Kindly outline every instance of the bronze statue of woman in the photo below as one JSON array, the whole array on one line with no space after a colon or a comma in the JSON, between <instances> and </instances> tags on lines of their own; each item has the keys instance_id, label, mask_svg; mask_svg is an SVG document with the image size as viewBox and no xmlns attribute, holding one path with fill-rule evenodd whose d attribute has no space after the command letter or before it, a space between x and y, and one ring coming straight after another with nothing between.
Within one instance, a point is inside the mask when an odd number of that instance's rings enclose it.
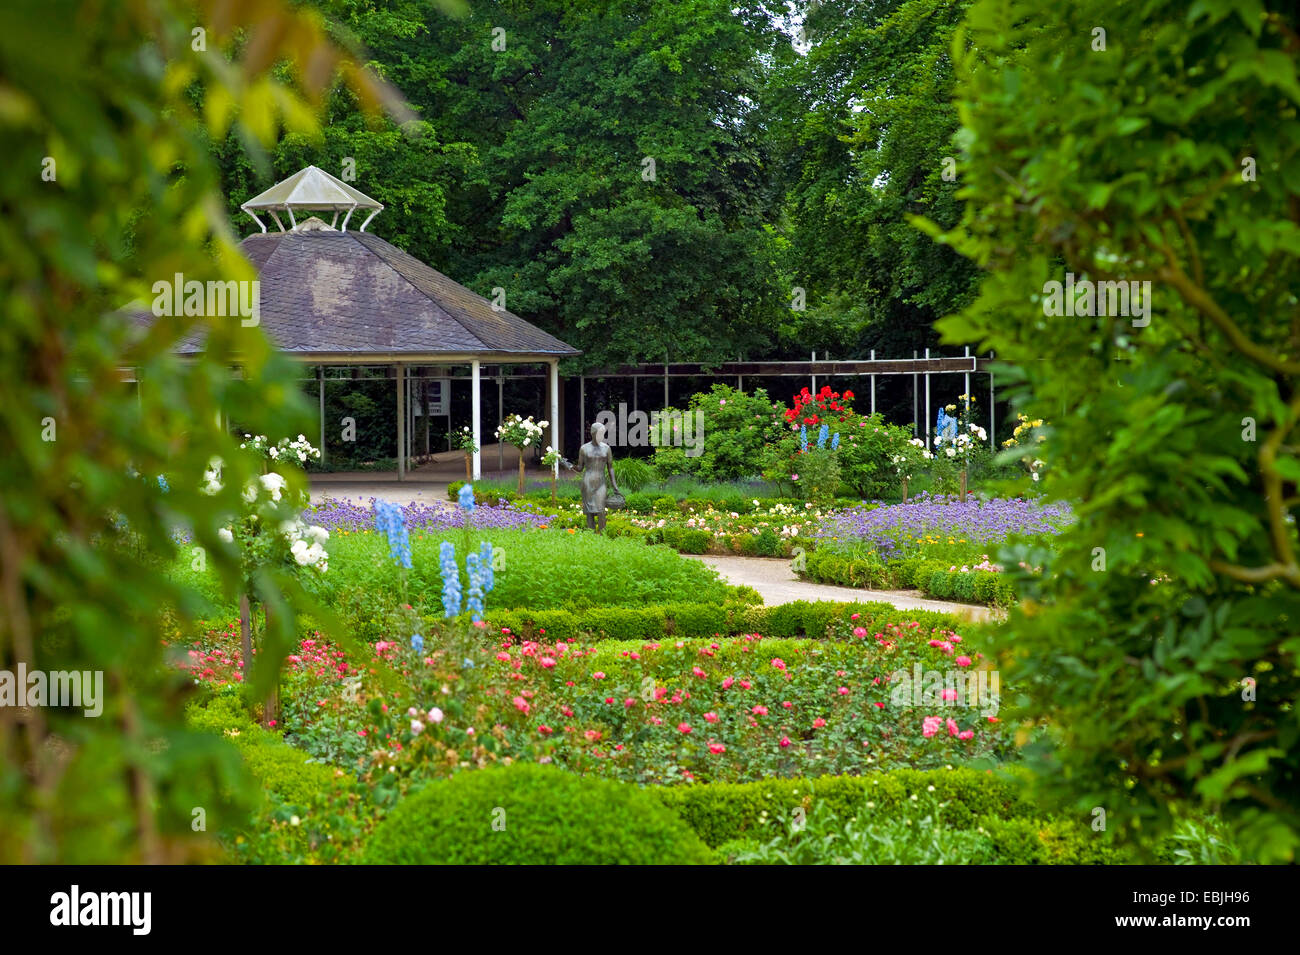
<instances>
[{"instance_id":1,"label":"bronze statue of woman","mask_svg":"<svg viewBox=\"0 0 1300 955\"><path fill-rule=\"evenodd\" d=\"M591 440L580 448L577 464L574 470L582 472L581 489L583 511L586 515L588 528L603 534L606 524L606 475L614 491L620 493L614 474L611 447L603 441L607 429L604 424L596 422L590 428Z\"/></svg>"}]
</instances>

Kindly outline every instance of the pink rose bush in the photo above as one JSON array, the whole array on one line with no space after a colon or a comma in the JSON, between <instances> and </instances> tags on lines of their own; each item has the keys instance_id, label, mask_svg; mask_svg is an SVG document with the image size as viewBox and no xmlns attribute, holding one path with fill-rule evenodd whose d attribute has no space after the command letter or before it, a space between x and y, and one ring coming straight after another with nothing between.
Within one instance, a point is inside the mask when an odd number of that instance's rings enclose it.
<instances>
[{"instance_id":1,"label":"pink rose bush","mask_svg":"<svg viewBox=\"0 0 1300 955\"><path fill-rule=\"evenodd\" d=\"M975 707L958 705L947 692L939 705L896 704L891 698L897 673L913 668L965 674L979 667L984 657L952 631L902 621L868 631L848 618L832 625L828 640L776 639L757 634L657 642L541 643L488 627L496 642L471 653L441 651L432 635L422 656L381 640L361 667L321 640L306 641L289 660L282 733L310 754L372 779L386 773L400 786L506 760L545 761L579 772L649 785L859 773L896 767L933 768L973 759L1002 759L1013 754L1012 730ZM215 645L197 648L186 667L219 670L231 650Z\"/></svg>"}]
</instances>

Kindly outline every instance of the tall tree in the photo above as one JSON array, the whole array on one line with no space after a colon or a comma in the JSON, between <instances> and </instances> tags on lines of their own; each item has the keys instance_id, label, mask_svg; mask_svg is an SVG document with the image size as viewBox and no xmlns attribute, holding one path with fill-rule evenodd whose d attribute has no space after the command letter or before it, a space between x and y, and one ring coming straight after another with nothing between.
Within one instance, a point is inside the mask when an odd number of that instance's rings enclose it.
<instances>
[{"instance_id":1,"label":"tall tree","mask_svg":"<svg viewBox=\"0 0 1300 955\"><path fill-rule=\"evenodd\" d=\"M770 330L785 300L777 268L779 250L770 229L766 158L756 116L773 48L786 46L764 1L698 0L669 4L640 0L473 1L465 18L454 21L412 0L321 0L331 20L369 48L377 69L403 91L418 115L423 135L410 146L385 131L363 133L340 97L324 155L379 153L360 185L385 203L396 189L396 207L371 227L485 295L502 288L506 306L585 350L581 365L644 360L723 360L771 350ZM231 142L225 163L231 191L252 192L240 144ZM293 143L276 150L275 174L283 175L312 154Z\"/></svg>"},{"instance_id":2,"label":"tall tree","mask_svg":"<svg viewBox=\"0 0 1300 955\"><path fill-rule=\"evenodd\" d=\"M782 122L773 127L774 153L784 159L779 175L788 188L783 234L789 238L790 282L807 290L808 312L792 312L784 328L785 341L862 356L872 347L891 357L938 343L931 323L970 300L976 284L976 268L949 249L929 241L907 222L910 215L922 215L951 227L960 219L959 180L952 137L959 128L950 47L969 0L831 0L801 4L806 54L780 75L771 92L772 109Z\"/></svg>"}]
</instances>

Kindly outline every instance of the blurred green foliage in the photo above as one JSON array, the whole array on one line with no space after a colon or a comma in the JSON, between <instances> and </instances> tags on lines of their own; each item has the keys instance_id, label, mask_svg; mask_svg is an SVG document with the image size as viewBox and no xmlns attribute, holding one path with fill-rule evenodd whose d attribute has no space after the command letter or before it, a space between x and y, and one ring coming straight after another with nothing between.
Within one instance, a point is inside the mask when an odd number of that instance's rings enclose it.
<instances>
[{"instance_id":1,"label":"blurred green foliage","mask_svg":"<svg viewBox=\"0 0 1300 955\"><path fill-rule=\"evenodd\" d=\"M1007 362L1021 411L1050 422L1040 456L1049 461L1048 491L1076 503L1076 522L1058 538L1055 553L1022 548L1007 564L1043 565L1042 576L1022 575L1020 608L1000 634L1005 677L1028 688L1028 712L1051 719L1056 744L1034 755L1047 791L1080 815L1104 808L1110 829L1143 846L1170 830L1179 811L1218 811L1247 861L1292 862L1300 845L1300 664L1300 575L1296 531L1300 405L1300 193L1294 171L1300 158L1299 18L1293 4L1269 1L1083 0L1040 17L1041 5L1025 0L980 0L954 43L965 151L958 164L967 210L961 226L942 235L988 273L979 298L968 310L939 324L949 339L993 350ZM1068 273L1080 281L1149 282L1143 309L1109 307L1063 316L1047 299Z\"/></svg>"},{"instance_id":2,"label":"blurred green foliage","mask_svg":"<svg viewBox=\"0 0 1300 955\"><path fill-rule=\"evenodd\" d=\"M0 669L102 671L105 689L102 715L87 719L78 708L0 706L0 862L155 862L191 860L211 846L197 824L196 808L215 814L245 798L234 753L218 740L184 731L182 677L162 665L164 624L200 607L193 591L157 572L160 560L202 561L233 589L239 568L217 537L217 515L236 510L239 490L255 469L217 422L219 412L271 436L311 430L308 408L294 397L289 363L271 352L259 330L232 318L165 318L147 327L117 309L152 301L151 286L181 273L186 280L251 280L256 273L237 253L204 139L235 127L250 142L269 143L281 128L306 136L317 129L312 109L340 73L367 109L394 100L390 92L329 43L319 18L274 0L99 4L77 0L17 0L0 7L0 149L9 170L0 187L0 487ZM263 656L261 682L267 682L289 636L292 614L280 614L283 625ZM225 490L211 498L198 490L204 470L213 455L225 460ZM206 352L192 362L175 361L171 348L192 331L206 335ZM283 608L282 583L269 575L259 585L261 599ZM281 55L285 73L303 78L293 86L272 75ZM123 369L137 369L143 389L123 383ZM193 536L182 548L172 534L179 527ZM237 359L245 373L237 380L228 370Z\"/></svg>"}]
</instances>

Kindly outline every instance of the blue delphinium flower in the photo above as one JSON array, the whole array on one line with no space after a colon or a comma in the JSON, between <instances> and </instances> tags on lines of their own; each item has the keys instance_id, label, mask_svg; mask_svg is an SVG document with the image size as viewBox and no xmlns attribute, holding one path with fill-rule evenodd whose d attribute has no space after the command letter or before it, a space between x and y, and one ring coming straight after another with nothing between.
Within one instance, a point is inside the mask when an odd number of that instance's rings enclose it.
<instances>
[{"instance_id":1,"label":"blue delphinium flower","mask_svg":"<svg viewBox=\"0 0 1300 955\"><path fill-rule=\"evenodd\" d=\"M956 417L948 415L945 409L940 408L936 418L936 432L935 443L937 447L945 439L955 439L956 435L958 422Z\"/></svg>"},{"instance_id":2,"label":"blue delphinium flower","mask_svg":"<svg viewBox=\"0 0 1300 955\"><path fill-rule=\"evenodd\" d=\"M466 562L467 573L469 582L469 589L465 607L471 612L473 621L482 621L484 608L483 595L483 582L481 554L472 552L467 555Z\"/></svg>"},{"instance_id":3,"label":"blue delphinium flower","mask_svg":"<svg viewBox=\"0 0 1300 955\"><path fill-rule=\"evenodd\" d=\"M824 449L829 435L829 428L827 424L822 424L819 431L817 442L817 446L819 450Z\"/></svg>"},{"instance_id":4,"label":"blue delphinium flower","mask_svg":"<svg viewBox=\"0 0 1300 955\"><path fill-rule=\"evenodd\" d=\"M832 437L831 444L831 450L837 450L839 445L840 439L840 435L838 432Z\"/></svg>"},{"instance_id":5,"label":"blue delphinium flower","mask_svg":"<svg viewBox=\"0 0 1300 955\"><path fill-rule=\"evenodd\" d=\"M376 530L386 535L390 548L390 555L401 567L412 569L412 557L409 536L401 509L391 502L376 500L373 503L374 518Z\"/></svg>"},{"instance_id":6,"label":"blue delphinium flower","mask_svg":"<svg viewBox=\"0 0 1300 955\"><path fill-rule=\"evenodd\" d=\"M423 636L417 633L411 637L411 644L412 648L416 654L420 654L423 652L424 642Z\"/></svg>"},{"instance_id":7,"label":"blue delphinium flower","mask_svg":"<svg viewBox=\"0 0 1300 955\"><path fill-rule=\"evenodd\" d=\"M460 507L468 512L472 512L475 508L475 502L474 493L472 485L467 483L462 485L458 493L458 502Z\"/></svg>"},{"instance_id":8,"label":"blue delphinium flower","mask_svg":"<svg viewBox=\"0 0 1300 955\"><path fill-rule=\"evenodd\" d=\"M444 616L450 618L458 615L461 610L461 588L458 561L457 563L454 545L448 541L443 541L440 546L439 557L443 583L442 598L444 609Z\"/></svg>"},{"instance_id":9,"label":"blue delphinium flower","mask_svg":"<svg viewBox=\"0 0 1300 955\"><path fill-rule=\"evenodd\" d=\"M480 552L480 561L483 595L490 593L494 586L494 549L491 543L483 542Z\"/></svg>"},{"instance_id":10,"label":"blue delphinium flower","mask_svg":"<svg viewBox=\"0 0 1300 955\"><path fill-rule=\"evenodd\" d=\"M801 451L806 453L808 449L808 438L806 426L802 425L800 427L799 435Z\"/></svg>"},{"instance_id":11,"label":"blue delphinium flower","mask_svg":"<svg viewBox=\"0 0 1300 955\"><path fill-rule=\"evenodd\" d=\"M157 483L161 492L165 494L169 492L170 488L165 476L161 475L157 475Z\"/></svg>"}]
</instances>

